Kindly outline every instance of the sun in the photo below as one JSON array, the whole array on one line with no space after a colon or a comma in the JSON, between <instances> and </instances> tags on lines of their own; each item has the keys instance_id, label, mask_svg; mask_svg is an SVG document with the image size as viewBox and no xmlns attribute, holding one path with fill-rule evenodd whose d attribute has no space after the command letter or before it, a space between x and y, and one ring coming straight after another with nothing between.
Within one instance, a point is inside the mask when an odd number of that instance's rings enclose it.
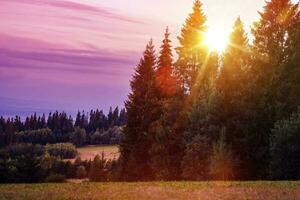
<instances>
[{"instance_id":1,"label":"sun","mask_svg":"<svg viewBox=\"0 0 300 200\"><path fill-rule=\"evenodd\" d=\"M207 30L204 35L204 43L208 48L211 51L218 51L216 52L221 53L224 51L228 44L228 33L223 29L213 28Z\"/></svg>"}]
</instances>

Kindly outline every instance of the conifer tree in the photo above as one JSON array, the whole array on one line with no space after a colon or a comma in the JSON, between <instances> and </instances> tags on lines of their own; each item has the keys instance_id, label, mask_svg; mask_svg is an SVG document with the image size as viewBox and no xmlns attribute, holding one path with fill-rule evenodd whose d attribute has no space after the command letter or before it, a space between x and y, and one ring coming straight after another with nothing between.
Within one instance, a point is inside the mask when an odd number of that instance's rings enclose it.
<instances>
[{"instance_id":1,"label":"conifer tree","mask_svg":"<svg viewBox=\"0 0 300 200\"><path fill-rule=\"evenodd\" d=\"M245 159L250 152L245 143L245 136L250 133L246 133L247 127L243 126L249 122L249 118L246 114L250 112L247 98L249 95L249 89L248 84L251 80L248 79L248 72L250 68L250 51L247 36L244 29L243 24L240 18L238 18L235 23L229 40L229 44L223 55L222 64L217 82L217 89L219 92L218 106L223 109L218 114L223 127L226 128L226 137L231 143L235 154L238 154L240 159ZM242 162L243 166L240 166L240 171L245 170L246 172L250 163ZM241 176L245 172L239 172Z\"/></svg>"},{"instance_id":2,"label":"conifer tree","mask_svg":"<svg viewBox=\"0 0 300 200\"><path fill-rule=\"evenodd\" d=\"M298 10L297 18L295 19L294 23L290 29L294 31L291 32L291 37L289 40L289 54L291 55L286 64L282 66L282 71L279 78L277 83L274 88L276 92L276 115L280 116L279 120L286 118L292 113L297 111L300 103L300 98L298 92L300 89L299 78L300 74L298 69L300 62L300 28L299 30L300 24L300 11Z\"/></svg>"},{"instance_id":3,"label":"conifer tree","mask_svg":"<svg viewBox=\"0 0 300 200\"><path fill-rule=\"evenodd\" d=\"M156 87L158 88L159 110L160 115L157 121L151 125L151 130L153 133L153 142L150 150L151 162L151 167L155 175L155 178L161 180L171 180L178 179L180 174L180 164L182 155L182 147L181 143L182 139L182 133L176 130L175 125L179 119L179 113L181 112L183 97L183 92L180 86L179 81L174 74L171 42L169 38L169 32L167 27L164 40L163 39L162 44L156 72Z\"/></svg>"},{"instance_id":4,"label":"conifer tree","mask_svg":"<svg viewBox=\"0 0 300 200\"><path fill-rule=\"evenodd\" d=\"M255 53L257 53L260 59L269 64L269 68L280 65L286 61L289 55L287 54L288 42L289 35L288 34L288 30L292 23L295 18L296 18L298 5L293 4L291 0L272 0L267 2L264 8L263 12L260 13L260 20L254 24L252 31L255 38L254 41L254 47Z\"/></svg>"},{"instance_id":5,"label":"conifer tree","mask_svg":"<svg viewBox=\"0 0 300 200\"><path fill-rule=\"evenodd\" d=\"M230 148L226 141L225 134L226 130L224 127L221 131L220 137L217 142L216 141L213 145L212 157L211 155L209 167L210 169L210 173L214 179L226 181L233 178L236 166L236 161Z\"/></svg>"},{"instance_id":6,"label":"conifer tree","mask_svg":"<svg viewBox=\"0 0 300 200\"><path fill-rule=\"evenodd\" d=\"M214 52L210 57L203 72L203 78L201 81L201 86L193 103L191 109L188 114L188 119L189 121L184 138L184 143L185 147L184 156L182 162L182 176L189 179L204 180L209 177L209 158L213 142L218 139L221 125L221 122L219 118L218 96L218 92L216 89L216 79L219 62L218 55Z\"/></svg>"},{"instance_id":7,"label":"conifer tree","mask_svg":"<svg viewBox=\"0 0 300 200\"><path fill-rule=\"evenodd\" d=\"M289 32L291 26L296 18L298 5L293 4L291 0L273 0L266 2L263 12L260 13L260 20L254 24L252 32L254 36L254 41L252 50L253 54L253 58L251 62L251 85L249 90L250 94L248 100L252 102L249 107L250 114L249 117L250 120L246 129L250 134L248 140L250 154L249 155L249 166L248 170L250 178L259 178L266 177L268 173L267 169L270 157L268 151L270 131L276 121L282 118L279 106L281 107L277 97L281 83L280 80L284 71L284 67L289 61L292 55L289 51L291 45L289 42L291 36ZM257 152L262 152L259 154L255 153Z\"/></svg>"},{"instance_id":8,"label":"conifer tree","mask_svg":"<svg viewBox=\"0 0 300 200\"><path fill-rule=\"evenodd\" d=\"M173 66L171 43L171 41L169 38L170 34L168 28L167 28L165 33L165 37L162 43L160 54L158 61L156 75L156 84L159 90L161 97L169 97L173 96L178 92L180 88L178 86L178 81L175 76Z\"/></svg>"},{"instance_id":9,"label":"conifer tree","mask_svg":"<svg viewBox=\"0 0 300 200\"><path fill-rule=\"evenodd\" d=\"M131 180L147 180L153 178L153 174L149 163L150 159L149 152L151 145L151 138L153 138L150 134L150 125L159 118L158 110L159 105L157 96L157 89L155 83L155 53L152 39L147 46L142 58L138 66L131 82L131 89L132 91L129 95L125 105L127 112L127 125L124 131L124 139L120 145L121 157L120 156L122 174L125 176L124 179Z\"/></svg>"},{"instance_id":10,"label":"conifer tree","mask_svg":"<svg viewBox=\"0 0 300 200\"><path fill-rule=\"evenodd\" d=\"M181 31L181 35L178 37L180 45L176 50L178 54L178 59L176 63L176 71L182 82L182 86L189 92L193 89L192 88L196 82L197 77L200 73L201 67L205 62L207 54L207 49L204 44L204 33L206 30L206 17L202 10L202 3L198 0L196 0L194 4L193 11L189 16L186 21Z\"/></svg>"},{"instance_id":11,"label":"conifer tree","mask_svg":"<svg viewBox=\"0 0 300 200\"><path fill-rule=\"evenodd\" d=\"M107 164L107 159L106 161L103 151L100 157L100 155L96 155L93 160L91 164L91 166L89 176L90 181L94 182L98 182L102 181L102 182L107 180L107 170L106 172Z\"/></svg>"}]
</instances>

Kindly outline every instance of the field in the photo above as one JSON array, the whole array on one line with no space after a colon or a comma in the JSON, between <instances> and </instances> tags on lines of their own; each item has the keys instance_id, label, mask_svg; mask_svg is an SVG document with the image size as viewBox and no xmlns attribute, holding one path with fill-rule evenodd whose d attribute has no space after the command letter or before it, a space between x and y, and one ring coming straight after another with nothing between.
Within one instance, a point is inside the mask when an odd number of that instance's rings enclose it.
<instances>
[{"instance_id":1,"label":"field","mask_svg":"<svg viewBox=\"0 0 300 200\"><path fill-rule=\"evenodd\" d=\"M77 148L78 154L78 158L79 156L82 160L86 160L93 159L97 154L101 155L103 151L105 158L110 159L117 159L119 156L119 151L118 146L87 146L85 147ZM71 161L74 161L76 159L71 159Z\"/></svg>"},{"instance_id":2,"label":"field","mask_svg":"<svg viewBox=\"0 0 300 200\"><path fill-rule=\"evenodd\" d=\"M150 182L148 183L88 183L74 184L70 183L56 184L22 184L0 185L0 200L13 199L17 200L24 199L41 199L45 200L52 199L58 199L62 200L67 199L88 199L92 200L97 199L114 200L118 199L125 200L186 200L190 199L203 200L293 200L300 199L300 182Z\"/></svg>"}]
</instances>

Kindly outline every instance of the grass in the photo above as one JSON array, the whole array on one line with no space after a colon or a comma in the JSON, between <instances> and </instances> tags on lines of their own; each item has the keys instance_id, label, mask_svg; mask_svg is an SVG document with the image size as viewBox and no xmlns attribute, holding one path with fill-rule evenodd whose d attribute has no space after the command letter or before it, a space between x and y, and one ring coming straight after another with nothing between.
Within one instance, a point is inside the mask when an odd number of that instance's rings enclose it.
<instances>
[{"instance_id":1,"label":"grass","mask_svg":"<svg viewBox=\"0 0 300 200\"><path fill-rule=\"evenodd\" d=\"M77 148L78 154L78 158L79 156L82 160L86 160L93 159L97 154L100 155L101 155L103 151L105 158L110 159L117 159L119 156L119 150L117 145L112 145L110 146L87 146L79 148ZM76 159L71 159L69 160L73 161Z\"/></svg>"},{"instance_id":2,"label":"grass","mask_svg":"<svg viewBox=\"0 0 300 200\"><path fill-rule=\"evenodd\" d=\"M16 184L0 185L0 200L13 199L17 200L24 199L41 199L45 200L52 199L58 200L73 199L93 199L114 200L118 199L125 200L186 200L190 199L203 200L273 200L293 200L300 199L300 182L150 182L148 183L84 183L76 184L72 183L54 184Z\"/></svg>"}]
</instances>

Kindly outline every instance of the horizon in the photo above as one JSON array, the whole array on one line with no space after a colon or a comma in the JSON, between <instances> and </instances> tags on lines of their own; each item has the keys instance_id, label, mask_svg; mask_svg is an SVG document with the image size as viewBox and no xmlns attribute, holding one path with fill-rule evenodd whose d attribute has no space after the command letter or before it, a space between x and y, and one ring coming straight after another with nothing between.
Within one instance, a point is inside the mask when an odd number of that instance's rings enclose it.
<instances>
[{"instance_id":1,"label":"horizon","mask_svg":"<svg viewBox=\"0 0 300 200\"><path fill-rule=\"evenodd\" d=\"M106 114L110 106L123 108L125 101L130 90L129 83L135 68L149 39L153 38L157 52L163 38L164 29L168 26L170 30L173 48L178 45L177 37L186 18L191 11L193 0L159 1L134 0L129 3L119 0L112 1L76 0L68 1L46 0L42 1L32 0L2 0L0 10L0 21L2 25L0 32L0 78L1 82L0 86L2 93L0 97L0 114L5 116L26 115L37 113L47 113L57 110L69 113L75 113L79 110L103 109ZM264 0L229 1L221 3L217 0L202 0L203 8L208 20L207 25L211 28L222 29L224 33L229 33L236 18L240 16L250 37L250 25L259 18L258 11L262 10L265 4Z\"/></svg>"}]
</instances>

